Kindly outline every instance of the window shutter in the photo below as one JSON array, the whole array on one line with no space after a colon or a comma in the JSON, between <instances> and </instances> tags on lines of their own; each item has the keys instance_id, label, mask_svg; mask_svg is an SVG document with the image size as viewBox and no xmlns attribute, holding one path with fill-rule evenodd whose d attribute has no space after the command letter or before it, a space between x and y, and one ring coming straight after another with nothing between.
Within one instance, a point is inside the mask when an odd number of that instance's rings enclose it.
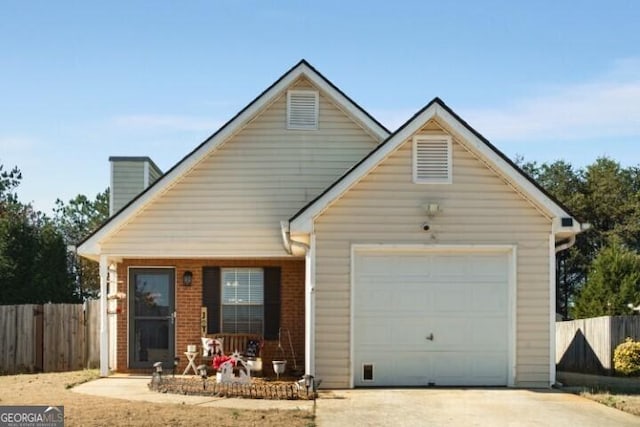
<instances>
[{"instance_id":1,"label":"window shutter","mask_svg":"<svg viewBox=\"0 0 640 427\"><path fill-rule=\"evenodd\" d=\"M278 338L280 323L281 301L281 269L278 267L266 267L264 271L264 338L268 340L273 340Z\"/></svg>"},{"instance_id":2,"label":"window shutter","mask_svg":"<svg viewBox=\"0 0 640 427\"><path fill-rule=\"evenodd\" d=\"M202 305L207 308L207 334L220 333L220 296L221 292L220 287L220 267L203 267Z\"/></svg>"},{"instance_id":3,"label":"window shutter","mask_svg":"<svg viewBox=\"0 0 640 427\"><path fill-rule=\"evenodd\" d=\"M315 91L292 91L287 92L287 129L310 130L315 130L318 128L319 94Z\"/></svg>"},{"instance_id":4,"label":"window shutter","mask_svg":"<svg viewBox=\"0 0 640 427\"><path fill-rule=\"evenodd\" d=\"M423 136L418 136L414 138L414 182L421 183L451 183L451 138L447 136L425 135Z\"/></svg>"}]
</instances>

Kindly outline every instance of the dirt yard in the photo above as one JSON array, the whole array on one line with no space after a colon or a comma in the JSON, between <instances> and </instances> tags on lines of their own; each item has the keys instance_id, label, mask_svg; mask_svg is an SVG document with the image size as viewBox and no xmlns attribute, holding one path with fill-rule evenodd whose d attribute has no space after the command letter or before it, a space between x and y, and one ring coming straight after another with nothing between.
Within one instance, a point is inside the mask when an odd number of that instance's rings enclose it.
<instances>
[{"instance_id":1,"label":"dirt yard","mask_svg":"<svg viewBox=\"0 0 640 427\"><path fill-rule=\"evenodd\" d=\"M97 378L97 371L74 371L76 372L0 376L0 405L16 405L31 404L64 406L66 426L156 426L160 425L173 426L284 426L299 426L310 427L315 425L312 415L304 411L253 411L198 407L191 405L161 404L141 402L133 402L117 399L109 399L75 393L70 390L71 386Z\"/></svg>"},{"instance_id":2,"label":"dirt yard","mask_svg":"<svg viewBox=\"0 0 640 427\"><path fill-rule=\"evenodd\" d=\"M622 394L606 391L600 392L583 392L579 394L582 396L594 400L600 403L626 412L640 416L640 395L636 394L628 394L620 393Z\"/></svg>"}]
</instances>

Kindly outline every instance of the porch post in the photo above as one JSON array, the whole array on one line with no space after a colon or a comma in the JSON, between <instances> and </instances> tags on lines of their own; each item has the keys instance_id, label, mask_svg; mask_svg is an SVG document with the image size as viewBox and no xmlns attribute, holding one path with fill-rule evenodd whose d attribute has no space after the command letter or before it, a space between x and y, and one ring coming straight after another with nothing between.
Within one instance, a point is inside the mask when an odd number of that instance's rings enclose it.
<instances>
[{"instance_id":1,"label":"porch post","mask_svg":"<svg viewBox=\"0 0 640 427\"><path fill-rule=\"evenodd\" d=\"M112 371L117 369L117 316L108 316L108 331L109 367ZM110 264L108 272L108 295L118 293L118 278L116 265ZM117 313L118 305L118 301L116 300L113 308ZM109 307L110 302L107 302L107 306Z\"/></svg>"},{"instance_id":2,"label":"porch post","mask_svg":"<svg viewBox=\"0 0 640 427\"><path fill-rule=\"evenodd\" d=\"M305 258L305 374L315 376L315 285L315 247L316 243L315 234L310 234L309 248L306 253Z\"/></svg>"},{"instance_id":3,"label":"porch post","mask_svg":"<svg viewBox=\"0 0 640 427\"><path fill-rule=\"evenodd\" d=\"M106 255L101 255L99 263L100 289L100 376L104 377L108 376L109 368L108 361L109 363L108 342L109 337L108 332L107 303L107 284L108 262Z\"/></svg>"},{"instance_id":4,"label":"porch post","mask_svg":"<svg viewBox=\"0 0 640 427\"><path fill-rule=\"evenodd\" d=\"M549 293L550 317L549 321L550 325L549 332L549 376L550 386L553 386L556 382L556 300L556 256L555 233L551 233L549 237Z\"/></svg>"}]
</instances>

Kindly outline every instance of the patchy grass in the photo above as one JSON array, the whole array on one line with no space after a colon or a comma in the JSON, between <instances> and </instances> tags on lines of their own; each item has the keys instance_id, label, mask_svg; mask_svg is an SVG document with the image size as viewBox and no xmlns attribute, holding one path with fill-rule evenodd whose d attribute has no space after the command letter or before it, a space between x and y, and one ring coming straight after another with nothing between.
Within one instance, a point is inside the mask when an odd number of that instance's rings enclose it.
<instances>
[{"instance_id":1,"label":"patchy grass","mask_svg":"<svg viewBox=\"0 0 640 427\"><path fill-rule=\"evenodd\" d=\"M76 371L61 373L31 374L0 376L0 405L63 405L65 409L65 426L111 426L115 425L144 426L168 425L175 426L289 426L300 427L313 425L313 415L307 411L277 410L260 411L204 407L180 404L163 404L107 398L76 393L69 389L74 386L98 377L97 371Z\"/></svg>"},{"instance_id":2,"label":"patchy grass","mask_svg":"<svg viewBox=\"0 0 640 427\"><path fill-rule=\"evenodd\" d=\"M607 376L569 372L558 372L559 381L563 384L564 391L573 393L611 407L636 415L640 415L640 378L636 377L629 377Z\"/></svg>"},{"instance_id":3,"label":"patchy grass","mask_svg":"<svg viewBox=\"0 0 640 427\"><path fill-rule=\"evenodd\" d=\"M620 394L609 391L582 391L580 395L605 405L611 407L636 415L640 416L640 394Z\"/></svg>"},{"instance_id":4,"label":"patchy grass","mask_svg":"<svg viewBox=\"0 0 640 427\"><path fill-rule=\"evenodd\" d=\"M92 370L78 371L83 373L79 378L74 378L74 380L65 384L65 389L70 389L76 386L90 381L99 378L99 371L96 369Z\"/></svg>"}]
</instances>

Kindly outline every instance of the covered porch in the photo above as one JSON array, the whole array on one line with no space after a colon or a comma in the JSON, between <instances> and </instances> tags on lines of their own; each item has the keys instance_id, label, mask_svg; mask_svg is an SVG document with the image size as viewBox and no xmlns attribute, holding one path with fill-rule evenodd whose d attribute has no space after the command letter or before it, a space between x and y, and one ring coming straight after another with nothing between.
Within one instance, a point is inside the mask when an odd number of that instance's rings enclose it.
<instances>
[{"instance_id":1,"label":"covered porch","mask_svg":"<svg viewBox=\"0 0 640 427\"><path fill-rule=\"evenodd\" d=\"M180 259L112 257L100 255L101 309L100 345L101 349L100 374L106 377L110 372L131 373L151 373L154 363L160 361L167 367L172 367L177 357L176 373L182 373L187 366L187 350L197 349L195 364L210 363L212 359L203 357L202 337L217 335L261 336L262 375L274 376L271 360L286 359L288 373L310 373L309 360L310 336L304 331L310 327L304 308L309 302L309 263L299 257L238 259L204 258ZM242 354L246 348L237 348Z\"/></svg>"}]
</instances>

